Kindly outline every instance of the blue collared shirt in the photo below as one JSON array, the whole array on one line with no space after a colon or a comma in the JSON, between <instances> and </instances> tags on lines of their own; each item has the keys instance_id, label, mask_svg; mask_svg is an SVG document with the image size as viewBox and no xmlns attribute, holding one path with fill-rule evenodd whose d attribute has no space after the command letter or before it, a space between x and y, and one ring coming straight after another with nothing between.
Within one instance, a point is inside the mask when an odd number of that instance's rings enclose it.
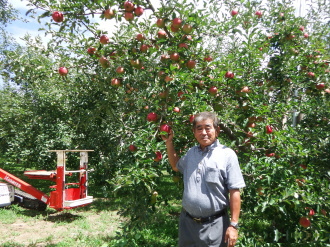
<instances>
[{"instance_id":1,"label":"blue collared shirt","mask_svg":"<svg viewBox=\"0 0 330 247\"><path fill-rule=\"evenodd\" d=\"M196 217L206 217L214 214L224 208L229 206L228 194L230 189L239 189L245 187L245 183L240 169L236 153L231 149L221 144L216 140L215 142L203 150L198 146L193 147L177 162L177 167L183 175L184 185L184 190L182 202L183 207L187 212Z\"/></svg>"}]
</instances>

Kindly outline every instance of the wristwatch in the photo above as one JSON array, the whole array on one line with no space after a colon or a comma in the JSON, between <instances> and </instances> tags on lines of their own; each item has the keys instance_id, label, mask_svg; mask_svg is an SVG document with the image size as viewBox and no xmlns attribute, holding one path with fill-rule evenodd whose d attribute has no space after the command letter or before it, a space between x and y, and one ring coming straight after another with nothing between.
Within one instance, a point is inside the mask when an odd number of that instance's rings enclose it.
<instances>
[{"instance_id":1,"label":"wristwatch","mask_svg":"<svg viewBox=\"0 0 330 247\"><path fill-rule=\"evenodd\" d=\"M239 226L238 222L230 222L230 226L231 226L237 230L238 230Z\"/></svg>"}]
</instances>

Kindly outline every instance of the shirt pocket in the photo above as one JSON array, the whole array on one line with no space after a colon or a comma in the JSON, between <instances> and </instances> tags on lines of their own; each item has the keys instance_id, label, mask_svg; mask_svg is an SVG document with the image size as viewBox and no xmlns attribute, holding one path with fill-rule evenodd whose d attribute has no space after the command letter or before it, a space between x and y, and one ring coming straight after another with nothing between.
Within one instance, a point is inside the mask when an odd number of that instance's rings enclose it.
<instances>
[{"instance_id":1,"label":"shirt pocket","mask_svg":"<svg viewBox=\"0 0 330 247\"><path fill-rule=\"evenodd\" d=\"M210 167L207 167L205 177L205 181L209 183L219 183L219 169Z\"/></svg>"}]
</instances>

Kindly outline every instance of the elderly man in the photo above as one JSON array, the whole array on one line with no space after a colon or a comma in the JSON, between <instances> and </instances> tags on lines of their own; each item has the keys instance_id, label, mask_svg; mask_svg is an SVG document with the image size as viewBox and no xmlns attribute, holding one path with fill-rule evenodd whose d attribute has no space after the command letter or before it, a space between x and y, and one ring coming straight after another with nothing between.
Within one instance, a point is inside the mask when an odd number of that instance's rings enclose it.
<instances>
[{"instance_id":1,"label":"elderly man","mask_svg":"<svg viewBox=\"0 0 330 247\"><path fill-rule=\"evenodd\" d=\"M182 203L183 208L180 216L179 231L179 246L184 247L201 247L205 246L212 247L234 246L238 237L238 224L240 212L241 201L239 189L245 187L245 183L241 172L236 154L233 150L219 143L217 138L220 132L219 121L215 113L209 112L203 112L195 115L193 122L193 132L195 137L199 144L189 149L187 153L181 158L178 157L173 144L173 134L172 130L167 136L161 135L166 144L169 161L171 166L174 171L178 171L183 174L184 188ZM226 209L229 207L231 216L230 220Z\"/></svg>"}]
</instances>

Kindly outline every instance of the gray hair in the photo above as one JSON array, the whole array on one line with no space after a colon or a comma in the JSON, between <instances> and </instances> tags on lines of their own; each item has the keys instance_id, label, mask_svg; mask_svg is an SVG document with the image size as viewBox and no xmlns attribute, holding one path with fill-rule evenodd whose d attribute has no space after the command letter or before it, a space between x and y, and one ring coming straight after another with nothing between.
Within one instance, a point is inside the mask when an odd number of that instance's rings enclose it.
<instances>
[{"instance_id":1,"label":"gray hair","mask_svg":"<svg viewBox=\"0 0 330 247\"><path fill-rule=\"evenodd\" d=\"M197 122L199 122L205 120L209 120L209 119L213 121L213 125L215 129L218 128L219 124L219 120L215 112L202 112L195 114L193 122L193 127L195 130Z\"/></svg>"}]
</instances>

